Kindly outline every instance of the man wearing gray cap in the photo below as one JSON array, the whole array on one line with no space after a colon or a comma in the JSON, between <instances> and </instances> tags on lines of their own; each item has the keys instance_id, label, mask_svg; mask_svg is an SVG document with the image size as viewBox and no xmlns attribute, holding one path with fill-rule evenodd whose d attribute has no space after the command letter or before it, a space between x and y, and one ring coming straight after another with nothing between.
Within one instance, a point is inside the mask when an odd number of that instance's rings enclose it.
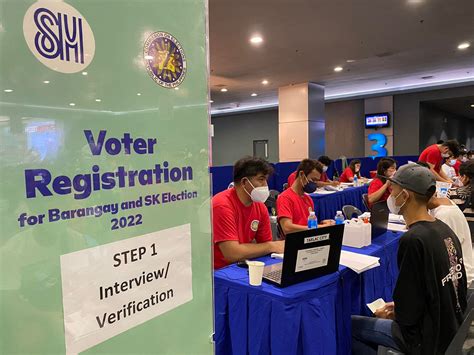
<instances>
[{"instance_id":1,"label":"man wearing gray cap","mask_svg":"<svg viewBox=\"0 0 474 355\"><path fill-rule=\"evenodd\" d=\"M397 257L399 273L393 296L394 300L375 312L376 318L353 316L352 320L353 340L353 354L376 354L378 344L410 354L436 354L445 352L463 319L466 303L467 283L461 248L457 237L447 225L428 214L427 203L436 190L435 178L431 171L417 164L408 164L401 167L392 178L388 178L392 183L392 190L387 202L389 208L392 213L403 215L409 229L401 238Z\"/></svg>"}]
</instances>

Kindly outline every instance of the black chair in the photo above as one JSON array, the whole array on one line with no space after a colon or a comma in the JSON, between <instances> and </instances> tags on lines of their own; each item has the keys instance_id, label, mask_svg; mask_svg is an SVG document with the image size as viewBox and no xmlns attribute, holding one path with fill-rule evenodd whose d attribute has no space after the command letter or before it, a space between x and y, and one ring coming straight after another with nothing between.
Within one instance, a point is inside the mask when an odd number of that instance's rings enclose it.
<instances>
[{"instance_id":1,"label":"black chair","mask_svg":"<svg viewBox=\"0 0 474 355\"><path fill-rule=\"evenodd\" d=\"M463 345L468 337L469 329L473 325L474 319L474 309L471 308L455 335L453 339L447 349L444 355L472 354L473 349L463 349Z\"/></svg>"},{"instance_id":2,"label":"black chair","mask_svg":"<svg viewBox=\"0 0 474 355\"><path fill-rule=\"evenodd\" d=\"M283 191L287 189L288 187L288 183L284 183L283 186Z\"/></svg>"},{"instance_id":3,"label":"black chair","mask_svg":"<svg viewBox=\"0 0 474 355\"><path fill-rule=\"evenodd\" d=\"M353 218L353 215L356 214L358 218L358 216L362 215L362 211L356 207L351 205L345 205L344 207L343 205L342 211L346 219L350 219Z\"/></svg>"},{"instance_id":4,"label":"black chair","mask_svg":"<svg viewBox=\"0 0 474 355\"><path fill-rule=\"evenodd\" d=\"M372 210L369 207L368 194L366 193L362 195L362 201L364 205L367 210L368 211Z\"/></svg>"},{"instance_id":5,"label":"black chair","mask_svg":"<svg viewBox=\"0 0 474 355\"><path fill-rule=\"evenodd\" d=\"M277 215L277 209L276 202L277 198L280 193L279 191L275 190L270 190L270 194L265 203L266 206L270 215Z\"/></svg>"}]
</instances>

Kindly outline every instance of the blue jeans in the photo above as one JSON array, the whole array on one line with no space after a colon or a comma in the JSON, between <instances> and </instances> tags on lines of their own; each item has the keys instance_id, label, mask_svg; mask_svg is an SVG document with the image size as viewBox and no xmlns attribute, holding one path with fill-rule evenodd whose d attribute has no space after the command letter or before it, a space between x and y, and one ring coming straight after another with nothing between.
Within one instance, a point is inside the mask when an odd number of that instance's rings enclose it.
<instances>
[{"instance_id":1,"label":"blue jeans","mask_svg":"<svg viewBox=\"0 0 474 355\"><path fill-rule=\"evenodd\" d=\"M400 347L396 343L392 334L392 326L393 322L392 320L369 317L358 316L352 315L352 354L356 355L360 354L367 355L371 354L376 355L379 344L380 345L400 351Z\"/></svg>"}]
</instances>

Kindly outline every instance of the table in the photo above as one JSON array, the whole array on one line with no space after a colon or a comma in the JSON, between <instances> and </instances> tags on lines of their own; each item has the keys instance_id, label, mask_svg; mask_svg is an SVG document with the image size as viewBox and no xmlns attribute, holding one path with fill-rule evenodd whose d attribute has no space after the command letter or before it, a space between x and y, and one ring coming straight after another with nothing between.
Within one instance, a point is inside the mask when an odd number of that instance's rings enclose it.
<instances>
[{"instance_id":1,"label":"table","mask_svg":"<svg viewBox=\"0 0 474 355\"><path fill-rule=\"evenodd\" d=\"M285 288L281 289L266 283L259 287L248 286L247 270L233 265L217 270L214 275L215 299L215 344L216 354L350 354L351 340L351 314L369 315L370 310L364 305L380 297L388 301L392 300L392 293L398 274L396 258L400 233L388 232L374 240L370 246L359 249L344 247L342 249L380 257L380 267L365 272L360 275L341 265L338 272ZM267 264L279 262L268 257L258 258Z\"/></svg>"},{"instance_id":2,"label":"table","mask_svg":"<svg viewBox=\"0 0 474 355\"><path fill-rule=\"evenodd\" d=\"M358 208L363 212L366 210L362 200L362 195L368 192L368 186L365 185L360 187L350 187L338 192L319 194L317 192L310 195L314 202L315 208L315 212L319 221L327 219L333 219L337 211L342 209L343 205L352 205Z\"/></svg>"}]
</instances>

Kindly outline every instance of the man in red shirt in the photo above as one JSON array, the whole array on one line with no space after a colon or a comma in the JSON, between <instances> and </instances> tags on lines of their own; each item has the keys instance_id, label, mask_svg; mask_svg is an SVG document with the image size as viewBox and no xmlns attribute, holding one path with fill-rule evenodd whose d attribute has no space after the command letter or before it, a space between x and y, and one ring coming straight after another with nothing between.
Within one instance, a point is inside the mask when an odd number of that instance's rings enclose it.
<instances>
[{"instance_id":1,"label":"man in red shirt","mask_svg":"<svg viewBox=\"0 0 474 355\"><path fill-rule=\"evenodd\" d=\"M272 236L268 211L264 203L269 195L267 180L273 169L270 164L263 159L249 157L238 160L234 166L234 187L223 191L213 197L212 203L214 258L214 268L221 268L231 263L272 253L284 253L284 241L272 241Z\"/></svg>"},{"instance_id":2,"label":"man in red shirt","mask_svg":"<svg viewBox=\"0 0 474 355\"><path fill-rule=\"evenodd\" d=\"M323 171L323 167L321 163L317 161L309 159L305 159L300 164L296 172L297 178L291 186L278 196L277 201L277 206L278 220L282 229L285 234L305 230L307 229L307 221L310 211L314 211L314 204L312 198L306 194L314 192L317 186L316 184L319 180ZM324 220L318 227L322 227L334 224L332 220Z\"/></svg>"},{"instance_id":3,"label":"man in red shirt","mask_svg":"<svg viewBox=\"0 0 474 355\"><path fill-rule=\"evenodd\" d=\"M452 180L448 178L441 168L444 162L444 159L452 155L457 156L459 153L459 143L455 140L449 140L439 144L434 144L428 147L421 153L419 157L419 161L427 163L429 165L430 169L435 176L437 181L450 182L452 183Z\"/></svg>"},{"instance_id":4,"label":"man in red shirt","mask_svg":"<svg viewBox=\"0 0 474 355\"><path fill-rule=\"evenodd\" d=\"M335 186L339 185L339 182L330 180L327 175L326 172L332 161L328 156L321 156L317 159L322 165L322 172L318 181L316 182L318 187L326 186L328 185ZM291 187L293 183L296 180L297 172L298 171L294 171L294 172L290 174L287 181L288 183L288 187Z\"/></svg>"}]
</instances>

